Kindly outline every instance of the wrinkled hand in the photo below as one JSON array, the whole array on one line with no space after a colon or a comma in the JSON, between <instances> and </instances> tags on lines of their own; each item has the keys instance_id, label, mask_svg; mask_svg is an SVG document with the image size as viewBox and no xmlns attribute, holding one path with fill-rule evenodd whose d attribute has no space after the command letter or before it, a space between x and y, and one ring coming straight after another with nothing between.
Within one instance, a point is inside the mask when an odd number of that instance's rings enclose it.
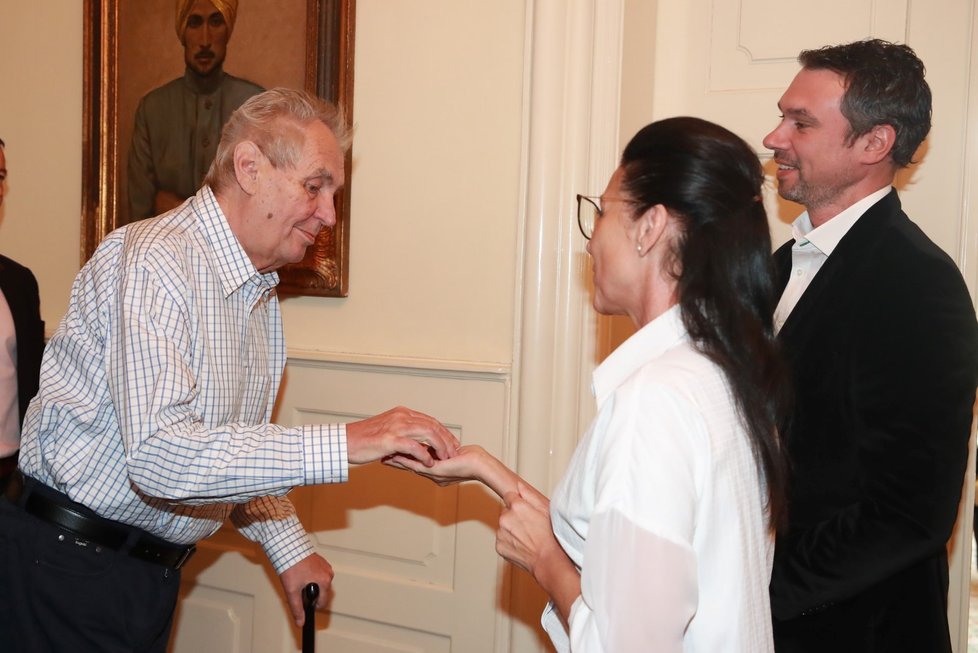
<instances>
[{"instance_id":1,"label":"wrinkled hand","mask_svg":"<svg viewBox=\"0 0 978 653\"><path fill-rule=\"evenodd\" d=\"M319 584L320 592L316 604L316 610L324 610L328 602L328 594L334 574L331 565L321 556L313 553L280 574L280 580L285 591L286 597L296 625L300 627L304 624L305 615L302 597L302 590L310 581Z\"/></svg>"},{"instance_id":2,"label":"wrinkled hand","mask_svg":"<svg viewBox=\"0 0 978 653\"><path fill-rule=\"evenodd\" d=\"M496 538L496 552L510 562L522 568L536 577L537 567L546 560L558 557L564 559L566 555L554 536L549 513L549 501L532 487L520 482L516 492L507 493L504 497L506 506L500 517Z\"/></svg>"},{"instance_id":3,"label":"wrinkled hand","mask_svg":"<svg viewBox=\"0 0 978 653\"><path fill-rule=\"evenodd\" d=\"M436 459L445 460L455 455L460 443L457 438L435 419L425 414L402 407L396 407L374 417L347 424L346 428L347 438L348 460L352 463L367 463L389 456L399 454L413 458L428 467L432 466Z\"/></svg>"}]
</instances>

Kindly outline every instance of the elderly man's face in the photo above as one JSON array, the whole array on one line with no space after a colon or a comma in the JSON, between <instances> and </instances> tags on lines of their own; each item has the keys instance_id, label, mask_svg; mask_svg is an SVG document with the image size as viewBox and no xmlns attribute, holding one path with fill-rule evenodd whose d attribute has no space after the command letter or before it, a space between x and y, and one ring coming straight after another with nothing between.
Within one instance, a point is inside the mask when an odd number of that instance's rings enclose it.
<instances>
[{"instance_id":1,"label":"elderly man's face","mask_svg":"<svg viewBox=\"0 0 978 653\"><path fill-rule=\"evenodd\" d=\"M224 62L229 34L227 24L223 15L215 7L210 0L196 0L190 12L184 34L185 61L188 68L200 76L208 76L220 67Z\"/></svg>"},{"instance_id":2,"label":"elderly man's face","mask_svg":"<svg viewBox=\"0 0 978 653\"><path fill-rule=\"evenodd\" d=\"M254 195L257 210L253 218L242 223L236 234L258 270L263 272L277 269L286 264L301 261L308 247L313 244L321 229L336 225L335 194L345 185L344 154L334 135L326 125L317 120L304 127L304 141L300 157L294 168L282 169L274 168L263 155L259 161L258 188Z\"/></svg>"}]
</instances>

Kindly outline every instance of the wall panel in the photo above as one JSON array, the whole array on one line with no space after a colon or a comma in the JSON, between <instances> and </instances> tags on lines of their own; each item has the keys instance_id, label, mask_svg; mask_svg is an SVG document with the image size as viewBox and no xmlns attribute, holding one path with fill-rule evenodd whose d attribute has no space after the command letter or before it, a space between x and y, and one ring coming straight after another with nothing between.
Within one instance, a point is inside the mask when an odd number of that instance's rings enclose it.
<instances>
[{"instance_id":1,"label":"wall panel","mask_svg":"<svg viewBox=\"0 0 978 653\"><path fill-rule=\"evenodd\" d=\"M348 484L294 489L290 496L319 553L329 560L335 572L329 613L319 616L317 638L324 650L360 652L416 651L420 653L496 651L501 644L496 634L507 617L502 591L506 569L494 552L494 537L500 505L492 493L475 484L440 487L421 477L376 463L352 467ZM507 449L509 372L459 363L460 369L427 369L410 362L385 359L384 364L293 358L290 362L276 420L284 424L353 421L401 404L432 414L452 429L464 444L478 444L505 460ZM202 545L202 554L188 567L174 653L205 650L250 651L286 651L297 644L275 576L257 547L227 529ZM205 642L221 639L224 648L201 648Z\"/></svg>"}]
</instances>

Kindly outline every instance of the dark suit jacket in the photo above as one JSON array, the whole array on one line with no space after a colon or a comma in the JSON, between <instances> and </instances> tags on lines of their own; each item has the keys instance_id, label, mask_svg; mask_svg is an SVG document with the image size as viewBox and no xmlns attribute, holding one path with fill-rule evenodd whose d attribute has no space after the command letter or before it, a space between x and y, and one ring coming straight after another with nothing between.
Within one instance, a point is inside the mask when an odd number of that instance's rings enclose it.
<instances>
[{"instance_id":1,"label":"dark suit jacket","mask_svg":"<svg viewBox=\"0 0 978 653\"><path fill-rule=\"evenodd\" d=\"M792 467L788 528L777 540L771 588L776 647L779 653L800 651L937 653L951 650L946 617L948 573L945 545L952 531L961 494L978 372L978 326L969 292L953 261L906 218L895 190L869 209L848 232L814 278L779 333L792 371L797 403L785 436ZM790 241L774 254L781 289L786 285L791 264Z\"/></svg>"},{"instance_id":2,"label":"dark suit jacket","mask_svg":"<svg viewBox=\"0 0 978 653\"><path fill-rule=\"evenodd\" d=\"M41 318L38 286L35 278L29 269L4 256L0 256L0 288L9 307L13 318L17 343L17 373L20 419L22 424L28 403L38 392L39 372L44 344L44 324Z\"/></svg>"}]
</instances>

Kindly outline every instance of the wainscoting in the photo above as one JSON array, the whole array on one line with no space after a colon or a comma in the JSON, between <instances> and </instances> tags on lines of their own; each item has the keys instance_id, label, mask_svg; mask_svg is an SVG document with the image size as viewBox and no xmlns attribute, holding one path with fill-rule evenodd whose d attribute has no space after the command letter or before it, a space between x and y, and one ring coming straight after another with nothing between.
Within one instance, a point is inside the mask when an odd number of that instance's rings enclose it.
<instances>
[{"instance_id":1,"label":"wainscoting","mask_svg":"<svg viewBox=\"0 0 978 653\"><path fill-rule=\"evenodd\" d=\"M494 553L494 532L500 506L492 494L474 484L442 488L409 473L374 464L351 469L349 484L295 489L290 495L319 552L331 562L336 574L331 594L331 611L317 616L317 641L321 650L351 653L499 651L509 626L504 602L508 585L507 570ZM430 413L447 425L465 443L478 443L505 460L508 451L510 370L489 365L354 358L339 360L306 354L290 359L276 420L283 424L353 421L399 404ZM300 635L291 623L278 581L260 549L227 527L205 543L186 570L171 652L231 653L296 651Z\"/></svg>"}]
</instances>

